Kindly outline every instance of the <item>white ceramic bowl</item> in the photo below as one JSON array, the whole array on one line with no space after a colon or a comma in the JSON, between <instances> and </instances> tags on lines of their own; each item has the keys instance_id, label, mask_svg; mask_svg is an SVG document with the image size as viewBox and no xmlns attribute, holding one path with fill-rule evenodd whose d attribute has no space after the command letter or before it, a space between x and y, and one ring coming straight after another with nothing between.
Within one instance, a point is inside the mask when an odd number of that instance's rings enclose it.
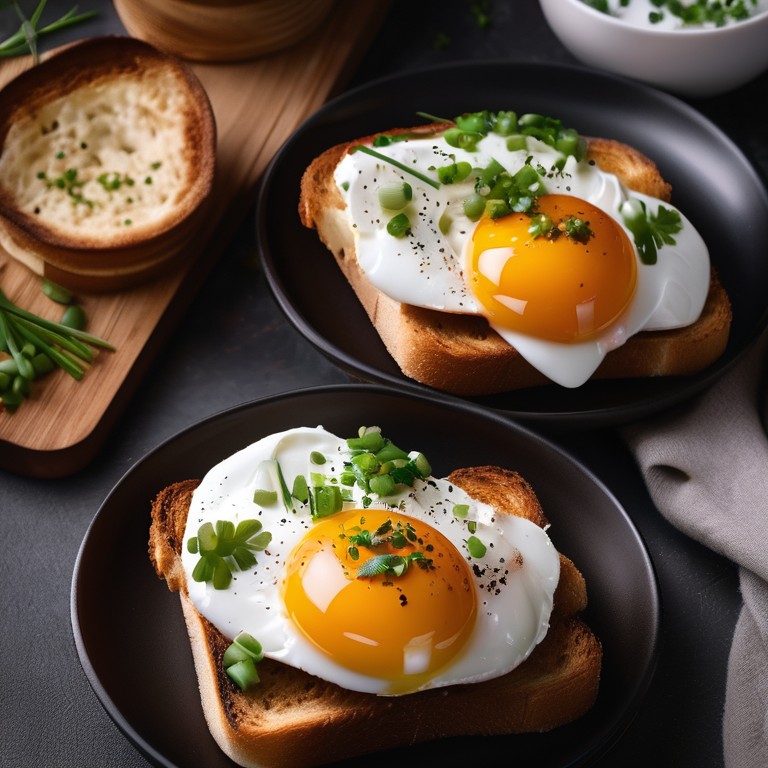
<instances>
[{"instance_id":1,"label":"white ceramic bowl","mask_svg":"<svg viewBox=\"0 0 768 768\"><path fill-rule=\"evenodd\" d=\"M668 30L638 27L594 9L581 0L539 0L547 22L566 48L582 63L636 79L679 95L691 97L707 97L721 94L745 84L768 69L768 11L721 28Z\"/></svg>"}]
</instances>

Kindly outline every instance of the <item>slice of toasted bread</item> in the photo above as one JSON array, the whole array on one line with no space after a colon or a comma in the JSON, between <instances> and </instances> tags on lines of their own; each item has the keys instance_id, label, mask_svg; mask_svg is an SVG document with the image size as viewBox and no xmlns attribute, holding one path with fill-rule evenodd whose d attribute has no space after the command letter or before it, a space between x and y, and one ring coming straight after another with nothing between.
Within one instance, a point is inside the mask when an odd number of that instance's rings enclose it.
<instances>
[{"instance_id":1,"label":"slice of toasted bread","mask_svg":"<svg viewBox=\"0 0 768 768\"><path fill-rule=\"evenodd\" d=\"M15 78L3 89L0 110L0 242L9 254L38 272L71 286L92 289L122 287L157 273L182 252L201 227L214 178L216 161L216 126L211 104L199 79L186 63L130 37L113 36L90 39L68 46Z\"/></svg>"},{"instance_id":2,"label":"slice of toasted bread","mask_svg":"<svg viewBox=\"0 0 768 768\"><path fill-rule=\"evenodd\" d=\"M449 313L413 306L394 300L373 286L357 262L354 235L348 224L344 201L334 180L334 169L351 147L373 142L373 135L329 148L310 163L302 177L298 212L305 227L314 228L323 244L330 250L393 359L405 375L421 383L449 393L466 396L494 394L549 383L549 379L532 366L480 316ZM707 302L698 320L690 326L673 330L641 332L607 354L593 378L616 378L689 375L702 370L719 358L726 348L732 319L729 297L713 268ZM614 140L588 137L588 157L607 172L614 173L631 189L670 202L672 189L650 159L632 147ZM388 135L431 133L447 126L442 124L389 131Z\"/></svg>"},{"instance_id":3,"label":"slice of toasted bread","mask_svg":"<svg viewBox=\"0 0 768 768\"><path fill-rule=\"evenodd\" d=\"M582 574L569 558L560 553L561 568L548 634L523 664L504 676L478 683L441 688L398 697L382 697L347 690L279 662L264 660L259 665L260 682L246 692L240 691L225 674L221 659L230 641L198 613L187 596L186 579L180 556L189 504L199 481L186 479L161 490L153 501L148 553L158 576L179 594L192 648L204 714L212 734L222 750L240 765L264 768L298 768L358 756L392 747L459 735L515 734L547 731L579 718L591 708L598 693L603 650L597 637L580 616L587 603L586 585ZM492 504L499 513L522 516L543 527L548 523L533 489L518 473L498 467L475 467L455 471L448 479L477 499Z\"/></svg>"}]
</instances>

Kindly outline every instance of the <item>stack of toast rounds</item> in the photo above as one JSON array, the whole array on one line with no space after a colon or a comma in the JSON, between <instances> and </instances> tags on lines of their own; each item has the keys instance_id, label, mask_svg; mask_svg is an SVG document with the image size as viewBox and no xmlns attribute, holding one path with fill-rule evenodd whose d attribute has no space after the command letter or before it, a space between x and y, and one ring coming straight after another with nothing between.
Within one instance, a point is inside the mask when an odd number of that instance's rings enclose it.
<instances>
[{"instance_id":1,"label":"stack of toast rounds","mask_svg":"<svg viewBox=\"0 0 768 768\"><path fill-rule=\"evenodd\" d=\"M203 222L214 179L216 163L216 124L209 99L197 76L186 63L143 42L122 35L92 38L62 49L19 75L4 88L0 100L0 247L35 272L74 290L101 293L134 286L164 273L180 262Z\"/></svg>"}]
</instances>

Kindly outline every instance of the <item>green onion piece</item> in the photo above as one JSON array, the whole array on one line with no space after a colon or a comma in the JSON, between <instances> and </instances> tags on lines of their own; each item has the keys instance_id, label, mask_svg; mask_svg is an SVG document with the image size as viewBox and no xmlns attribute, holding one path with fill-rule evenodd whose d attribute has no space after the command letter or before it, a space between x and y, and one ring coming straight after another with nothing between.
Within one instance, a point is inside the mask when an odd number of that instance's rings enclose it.
<instances>
[{"instance_id":1,"label":"green onion piece","mask_svg":"<svg viewBox=\"0 0 768 768\"><path fill-rule=\"evenodd\" d=\"M17 409L23 400L21 397L9 390L3 393L1 400L4 408L8 413L14 413Z\"/></svg>"},{"instance_id":2,"label":"green onion piece","mask_svg":"<svg viewBox=\"0 0 768 768\"><path fill-rule=\"evenodd\" d=\"M394 237L400 238L410 233L410 221L408 217L405 213L398 214L389 221L386 228L388 233Z\"/></svg>"},{"instance_id":3,"label":"green onion piece","mask_svg":"<svg viewBox=\"0 0 768 768\"><path fill-rule=\"evenodd\" d=\"M18 345L15 334L6 312L0 311L0 333L5 339L11 354L17 366L19 375L30 379L34 378L34 369L29 359L23 355Z\"/></svg>"},{"instance_id":4,"label":"green onion piece","mask_svg":"<svg viewBox=\"0 0 768 768\"><path fill-rule=\"evenodd\" d=\"M201 550L215 551L217 544L217 539L214 527L209 521L199 527L198 536L197 536Z\"/></svg>"},{"instance_id":5,"label":"green onion piece","mask_svg":"<svg viewBox=\"0 0 768 768\"><path fill-rule=\"evenodd\" d=\"M256 639L246 632L241 632L236 637L234 641L238 646L244 650L257 662L262 660L264 656L262 645Z\"/></svg>"},{"instance_id":6,"label":"green onion piece","mask_svg":"<svg viewBox=\"0 0 768 768\"><path fill-rule=\"evenodd\" d=\"M417 469L420 473L423 478L427 477L431 474L432 470L430 463L422 453L417 453L413 458L413 460Z\"/></svg>"},{"instance_id":7,"label":"green onion piece","mask_svg":"<svg viewBox=\"0 0 768 768\"><path fill-rule=\"evenodd\" d=\"M477 180L476 188L489 188L494 184L497 177L505 171L504 167L499 162L494 159L493 158L486 167L480 170Z\"/></svg>"},{"instance_id":8,"label":"green onion piece","mask_svg":"<svg viewBox=\"0 0 768 768\"><path fill-rule=\"evenodd\" d=\"M222 558L214 559L214 570L212 582L215 589L219 590L223 590L228 588L231 582L232 576L231 570L227 564Z\"/></svg>"},{"instance_id":9,"label":"green onion piece","mask_svg":"<svg viewBox=\"0 0 768 768\"><path fill-rule=\"evenodd\" d=\"M491 219L497 219L507 215L511 212L510 207L506 200L500 199L492 199L487 202L486 210Z\"/></svg>"},{"instance_id":10,"label":"green onion piece","mask_svg":"<svg viewBox=\"0 0 768 768\"><path fill-rule=\"evenodd\" d=\"M452 225L452 218L449 213L447 209L445 209L439 219L438 225L440 232L444 235L448 234Z\"/></svg>"},{"instance_id":11,"label":"green onion piece","mask_svg":"<svg viewBox=\"0 0 768 768\"><path fill-rule=\"evenodd\" d=\"M46 320L18 307L7 299L4 294L0 290L0 307L18 317L23 318L31 322L40 327L56 332L63 333L70 337L73 337L81 341L113 351L115 351L115 347L107 341L84 331L67 327L53 321Z\"/></svg>"},{"instance_id":12,"label":"green onion piece","mask_svg":"<svg viewBox=\"0 0 768 768\"><path fill-rule=\"evenodd\" d=\"M235 532L235 527L233 522L229 520L218 520L216 523L217 548L217 553L223 557L231 555L235 546L234 540Z\"/></svg>"},{"instance_id":13,"label":"green onion piece","mask_svg":"<svg viewBox=\"0 0 768 768\"><path fill-rule=\"evenodd\" d=\"M577 155L580 148L580 137L577 131L573 129L563 129L555 142L555 148L559 151L566 155Z\"/></svg>"},{"instance_id":14,"label":"green onion piece","mask_svg":"<svg viewBox=\"0 0 768 768\"><path fill-rule=\"evenodd\" d=\"M61 319L61 324L73 329L82 330L85 328L87 321L85 313L81 306L72 303L64 312Z\"/></svg>"},{"instance_id":15,"label":"green onion piece","mask_svg":"<svg viewBox=\"0 0 768 768\"><path fill-rule=\"evenodd\" d=\"M292 491L292 496L302 503L306 503L308 499L309 495L307 482L305 475L297 475L294 480Z\"/></svg>"},{"instance_id":16,"label":"green onion piece","mask_svg":"<svg viewBox=\"0 0 768 768\"><path fill-rule=\"evenodd\" d=\"M437 169L439 181L444 184L451 184L460 182L468 177L472 169L471 164L462 160L461 162L455 163L440 167Z\"/></svg>"},{"instance_id":17,"label":"green onion piece","mask_svg":"<svg viewBox=\"0 0 768 768\"><path fill-rule=\"evenodd\" d=\"M521 167L514 175L513 177L518 187L527 190L536 194L543 194L543 184L542 179L538 172L533 166L526 164Z\"/></svg>"},{"instance_id":18,"label":"green onion piece","mask_svg":"<svg viewBox=\"0 0 768 768\"><path fill-rule=\"evenodd\" d=\"M380 450L375 450L376 457L380 463L397 459L408 459L408 454L390 441L385 441L384 445Z\"/></svg>"},{"instance_id":19,"label":"green onion piece","mask_svg":"<svg viewBox=\"0 0 768 768\"><path fill-rule=\"evenodd\" d=\"M325 485L326 477L323 473L310 472L310 483L313 488L321 487Z\"/></svg>"},{"instance_id":20,"label":"green onion piece","mask_svg":"<svg viewBox=\"0 0 768 768\"><path fill-rule=\"evenodd\" d=\"M276 469L283 500L286 509L289 513L293 511L293 505L291 493L284 478L279 462L275 461Z\"/></svg>"},{"instance_id":21,"label":"green onion piece","mask_svg":"<svg viewBox=\"0 0 768 768\"><path fill-rule=\"evenodd\" d=\"M460 519L464 519L467 517L469 510L469 504L455 504L453 508L453 515Z\"/></svg>"},{"instance_id":22,"label":"green onion piece","mask_svg":"<svg viewBox=\"0 0 768 768\"><path fill-rule=\"evenodd\" d=\"M389 496L395 492L395 482L390 474L383 474L381 475L373 476L369 482L371 492L376 493L378 496L383 497Z\"/></svg>"},{"instance_id":23,"label":"green onion piece","mask_svg":"<svg viewBox=\"0 0 768 768\"><path fill-rule=\"evenodd\" d=\"M222 657L222 663L225 669L239 662L246 660L253 660L253 658L247 650L238 644L235 639L226 649Z\"/></svg>"},{"instance_id":24,"label":"green onion piece","mask_svg":"<svg viewBox=\"0 0 768 768\"><path fill-rule=\"evenodd\" d=\"M508 138L506 143L507 149L511 152L521 150L527 150L527 141L525 136L521 134L517 134L512 136Z\"/></svg>"},{"instance_id":25,"label":"green onion piece","mask_svg":"<svg viewBox=\"0 0 768 768\"><path fill-rule=\"evenodd\" d=\"M233 664L226 668L226 674L243 692L260 681L256 666L252 659L247 658Z\"/></svg>"},{"instance_id":26,"label":"green onion piece","mask_svg":"<svg viewBox=\"0 0 768 768\"><path fill-rule=\"evenodd\" d=\"M263 489L255 489L253 496L253 502L260 506L270 506L276 503L278 496L277 492Z\"/></svg>"},{"instance_id":27,"label":"green onion piece","mask_svg":"<svg viewBox=\"0 0 768 768\"><path fill-rule=\"evenodd\" d=\"M0 391L5 391L10 386L11 382L11 377L6 373L0 371Z\"/></svg>"},{"instance_id":28,"label":"green onion piece","mask_svg":"<svg viewBox=\"0 0 768 768\"><path fill-rule=\"evenodd\" d=\"M383 184L378 190L378 197L381 207L387 210L398 211L402 210L412 199L413 194L411 185L406 182Z\"/></svg>"},{"instance_id":29,"label":"green onion piece","mask_svg":"<svg viewBox=\"0 0 768 768\"><path fill-rule=\"evenodd\" d=\"M343 506L343 501L340 489L336 486L322 486L314 488L314 501L313 518L322 518L340 512Z\"/></svg>"},{"instance_id":30,"label":"green onion piece","mask_svg":"<svg viewBox=\"0 0 768 768\"><path fill-rule=\"evenodd\" d=\"M486 552L486 547L476 536L470 536L467 541L467 545L470 556L474 558L482 558Z\"/></svg>"},{"instance_id":31,"label":"green onion piece","mask_svg":"<svg viewBox=\"0 0 768 768\"><path fill-rule=\"evenodd\" d=\"M324 465L326 462L326 458L324 454L318 451L312 451L310 455L310 463L317 465Z\"/></svg>"},{"instance_id":32,"label":"green onion piece","mask_svg":"<svg viewBox=\"0 0 768 768\"><path fill-rule=\"evenodd\" d=\"M54 301L61 304L67 305L71 303L73 299L73 293L66 288L46 278L43 281L41 288L42 292L49 298Z\"/></svg>"},{"instance_id":33,"label":"green onion piece","mask_svg":"<svg viewBox=\"0 0 768 768\"><path fill-rule=\"evenodd\" d=\"M492 122L490 113L486 110L481 112L467 113L457 117L455 121L458 128L464 132L472 132L480 134L487 134L491 127Z\"/></svg>"},{"instance_id":34,"label":"green onion piece","mask_svg":"<svg viewBox=\"0 0 768 768\"><path fill-rule=\"evenodd\" d=\"M77 6L75 6L58 19L44 27L38 29L38 24L44 8L46 4L46 0L40 0L30 19L26 19L16 2L17 13L22 21L20 28L12 35L0 43L0 57L12 57L31 54L36 64L38 60L37 40L40 36L81 22L96 16L97 12L91 12L76 14Z\"/></svg>"},{"instance_id":35,"label":"green onion piece","mask_svg":"<svg viewBox=\"0 0 768 768\"><path fill-rule=\"evenodd\" d=\"M45 354L41 352L35 355L31 359L31 361L37 375L39 375L47 373L51 371L55 368L54 362Z\"/></svg>"},{"instance_id":36,"label":"green onion piece","mask_svg":"<svg viewBox=\"0 0 768 768\"><path fill-rule=\"evenodd\" d=\"M501 111L497 113L492 130L499 135L504 136L509 136L517 130L517 116L515 112L511 111Z\"/></svg>"},{"instance_id":37,"label":"green onion piece","mask_svg":"<svg viewBox=\"0 0 768 768\"><path fill-rule=\"evenodd\" d=\"M431 179L425 175L415 170L396 160L376 151L371 148L364 145L357 145L354 151L360 151L392 165L412 175L436 189L440 187L439 183Z\"/></svg>"},{"instance_id":38,"label":"green onion piece","mask_svg":"<svg viewBox=\"0 0 768 768\"><path fill-rule=\"evenodd\" d=\"M357 438L348 438L346 442L349 449L355 451L369 451L375 453L383 449L385 443L385 439L381 434L380 430L373 429L365 432Z\"/></svg>"},{"instance_id":39,"label":"green onion piece","mask_svg":"<svg viewBox=\"0 0 768 768\"><path fill-rule=\"evenodd\" d=\"M20 334L29 339L40 349L66 372L78 381L82 379L84 375L84 371L82 367L69 356L66 353L67 347L66 343L61 345L65 348L63 351L54 346L49 345L42 337L38 335L26 325L23 322L19 321L16 326Z\"/></svg>"},{"instance_id":40,"label":"green onion piece","mask_svg":"<svg viewBox=\"0 0 768 768\"><path fill-rule=\"evenodd\" d=\"M477 150L477 145L484 135L478 132L464 131L457 127L449 129L445 132L443 137L447 143L451 146L473 152Z\"/></svg>"},{"instance_id":41,"label":"green onion piece","mask_svg":"<svg viewBox=\"0 0 768 768\"><path fill-rule=\"evenodd\" d=\"M19 370L15 360L12 357L0 360L0 372L10 376L14 376L18 374Z\"/></svg>"},{"instance_id":42,"label":"green onion piece","mask_svg":"<svg viewBox=\"0 0 768 768\"><path fill-rule=\"evenodd\" d=\"M15 376L11 385L11 392L21 398L24 398L28 396L30 390L29 379L22 376Z\"/></svg>"},{"instance_id":43,"label":"green onion piece","mask_svg":"<svg viewBox=\"0 0 768 768\"><path fill-rule=\"evenodd\" d=\"M21 317L15 317L14 321L17 328L23 327L32 333L34 337L48 342L48 344L61 347L65 350L70 352L84 361L89 362L93 361L93 355L92 351L88 346L77 339L66 335L62 332L53 331L35 324Z\"/></svg>"},{"instance_id":44,"label":"green onion piece","mask_svg":"<svg viewBox=\"0 0 768 768\"><path fill-rule=\"evenodd\" d=\"M353 468L366 475L368 475L378 471L380 464L376 456L370 453L361 453L352 457L350 462Z\"/></svg>"},{"instance_id":45,"label":"green onion piece","mask_svg":"<svg viewBox=\"0 0 768 768\"><path fill-rule=\"evenodd\" d=\"M480 219L485 210L486 203L486 199L477 193L474 193L463 200L463 209L465 214L470 221L476 221Z\"/></svg>"}]
</instances>

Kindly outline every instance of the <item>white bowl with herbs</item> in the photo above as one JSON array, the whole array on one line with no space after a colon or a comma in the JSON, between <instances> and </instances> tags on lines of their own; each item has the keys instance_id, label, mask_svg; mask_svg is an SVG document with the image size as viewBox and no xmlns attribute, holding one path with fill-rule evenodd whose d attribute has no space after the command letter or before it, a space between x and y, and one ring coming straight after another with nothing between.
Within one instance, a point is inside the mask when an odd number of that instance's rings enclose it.
<instances>
[{"instance_id":1,"label":"white bowl with herbs","mask_svg":"<svg viewBox=\"0 0 768 768\"><path fill-rule=\"evenodd\" d=\"M559 39L582 63L639 80L681 96L698 98L716 96L741 87L768 70L768 0L539 0L546 20Z\"/></svg>"}]
</instances>

